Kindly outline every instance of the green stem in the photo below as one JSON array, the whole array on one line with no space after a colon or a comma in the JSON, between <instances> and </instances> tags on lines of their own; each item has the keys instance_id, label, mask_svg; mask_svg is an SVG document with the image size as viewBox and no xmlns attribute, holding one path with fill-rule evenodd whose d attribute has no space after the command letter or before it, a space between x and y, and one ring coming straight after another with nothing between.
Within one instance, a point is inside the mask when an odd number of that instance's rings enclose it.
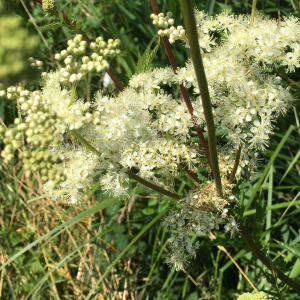
<instances>
[{"instance_id":1,"label":"green stem","mask_svg":"<svg viewBox=\"0 0 300 300\"><path fill-rule=\"evenodd\" d=\"M218 156L216 144L215 126L213 116L211 104L208 87L203 64L199 46L197 31L194 14L192 2L191 0L180 0L180 3L183 15L186 30L190 47L191 55L201 95L208 134L209 146L211 158L212 169L215 181L217 193L221 196L222 194L222 189L220 173L218 163Z\"/></svg>"},{"instance_id":2,"label":"green stem","mask_svg":"<svg viewBox=\"0 0 300 300\"><path fill-rule=\"evenodd\" d=\"M76 82L72 84L72 86L70 100L69 106L70 106L74 103L74 99L76 94L76 89L79 82L80 81L76 81Z\"/></svg>"},{"instance_id":3,"label":"green stem","mask_svg":"<svg viewBox=\"0 0 300 300\"><path fill-rule=\"evenodd\" d=\"M250 26L253 26L255 14L255 12L257 0L253 0L252 6L251 17Z\"/></svg>"},{"instance_id":4,"label":"green stem","mask_svg":"<svg viewBox=\"0 0 300 300\"><path fill-rule=\"evenodd\" d=\"M92 152L100 156L101 156L101 152L100 152L93 147L78 131L79 130L73 129L75 130L70 130L71 134L78 140L88 149Z\"/></svg>"},{"instance_id":5,"label":"green stem","mask_svg":"<svg viewBox=\"0 0 300 300\"><path fill-rule=\"evenodd\" d=\"M183 198L183 197L177 194L164 189L146 180L134 173L129 170L126 171L126 172L129 177L152 189L155 190L160 193L175 199L179 199Z\"/></svg>"},{"instance_id":6,"label":"green stem","mask_svg":"<svg viewBox=\"0 0 300 300\"><path fill-rule=\"evenodd\" d=\"M152 189L162 194L175 199L179 199L183 198L183 197L177 194L164 189L146 180L134 173L127 169L126 173L129 177ZM101 152L100 152L91 145L77 130L70 130L71 134L78 140L87 148L92 152L100 156L101 156ZM121 168L125 168L120 164L119 164Z\"/></svg>"}]
</instances>

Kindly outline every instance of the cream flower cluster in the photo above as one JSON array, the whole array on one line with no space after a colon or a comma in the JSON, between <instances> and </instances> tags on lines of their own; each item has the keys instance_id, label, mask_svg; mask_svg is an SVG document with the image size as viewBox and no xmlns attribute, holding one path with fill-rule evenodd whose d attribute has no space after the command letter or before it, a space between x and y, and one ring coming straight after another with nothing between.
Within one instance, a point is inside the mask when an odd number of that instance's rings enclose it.
<instances>
[{"instance_id":1,"label":"cream flower cluster","mask_svg":"<svg viewBox=\"0 0 300 300\"><path fill-rule=\"evenodd\" d=\"M238 202L235 196L231 194L231 186L225 183L224 193L224 197L219 197L216 192L214 182L207 182L206 184L202 184L195 188L189 196L178 201L178 203L181 207L180 211L171 211L165 216L161 226L168 228L172 237L171 247L172 251L167 260L167 263L173 266L178 270L184 270L190 258L196 257L196 251L199 247L199 241L192 245L191 240L191 235L206 235L212 232L212 230L220 230L220 224L228 223L225 227L225 231L230 231L232 237L238 231L238 226L234 219L228 215L228 209L225 208L228 204Z\"/></svg>"},{"instance_id":2,"label":"cream flower cluster","mask_svg":"<svg viewBox=\"0 0 300 300\"><path fill-rule=\"evenodd\" d=\"M54 169L59 173L63 174L65 180L57 185L55 180L49 179L44 185L44 192L48 195L55 201L60 201L74 205L77 205L81 203L84 193L93 181L92 177L99 166L99 161L97 155L92 153L82 146L66 144L61 143L58 147L51 150L51 155L59 155L63 163L54 165Z\"/></svg>"}]
</instances>

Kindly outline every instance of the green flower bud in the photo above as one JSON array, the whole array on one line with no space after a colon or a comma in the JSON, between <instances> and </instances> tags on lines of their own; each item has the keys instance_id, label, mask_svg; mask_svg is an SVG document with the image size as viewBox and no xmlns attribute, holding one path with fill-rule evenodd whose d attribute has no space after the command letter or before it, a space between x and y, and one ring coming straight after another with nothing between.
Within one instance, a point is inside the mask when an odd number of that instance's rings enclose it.
<instances>
[{"instance_id":1,"label":"green flower bud","mask_svg":"<svg viewBox=\"0 0 300 300\"><path fill-rule=\"evenodd\" d=\"M32 165L31 169L33 170L31 171L35 171L34 172L38 170L39 168L39 166L35 164L33 165Z\"/></svg>"},{"instance_id":2,"label":"green flower bud","mask_svg":"<svg viewBox=\"0 0 300 300\"><path fill-rule=\"evenodd\" d=\"M44 175L44 176L41 177L42 181L44 182L48 181L48 177Z\"/></svg>"},{"instance_id":3,"label":"green flower bud","mask_svg":"<svg viewBox=\"0 0 300 300\"><path fill-rule=\"evenodd\" d=\"M26 178L27 178L31 177L32 173L32 171L30 170L26 170L25 173L24 173Z\"/></svg>"}]
</instances>

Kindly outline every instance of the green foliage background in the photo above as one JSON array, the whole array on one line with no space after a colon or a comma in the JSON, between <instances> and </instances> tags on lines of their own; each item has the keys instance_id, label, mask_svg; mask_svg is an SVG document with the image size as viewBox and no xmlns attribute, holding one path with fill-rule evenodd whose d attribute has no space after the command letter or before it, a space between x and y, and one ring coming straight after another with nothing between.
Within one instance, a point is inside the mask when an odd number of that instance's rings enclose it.
<instances>
[{"instance_id":1,"label":"green foliage background","mask_svg":"<svg viewBox=\"0 0 300 300\"><path fill-rule=\"evenodd\" d=\"M175 206L175 202L155 193L149 194L142 188L130 183L131 198L124 202L111 198L98 188L97 178L81 207L71 207L44 199L40 183L37 177L27 181L23 175L23 168L17 164L11 166L0 164L0 262L7 265L0 272L0 292L3 299L92 299L236 299L241 293L253 290L227 255L215 246L223 245L245 272L258 290L264 290L277 299L299 299L299 295L276 280L276 275L266 271L239 237L232 240L225 234L216 232L217 239L212 242L205 236L197 237L202 245L196 258L189 266L186 273L176 272L164 263L168 242L168 233L160 227L159 220L167 209ZM275 132L271 139L269 148L260 155L264 158L254 179L239 182L235 191L242 204L234 210L242 217L244 224L260 246L278 268L286 270L288 275L298 282L300 273L300 246L299 223L300 201L298 197L300 179L299 154L299 104L296 100L294 110L278 120ZM110 65L125 85L131 75L136 72L138 57L146 52L147 46L154 48L158 40L156 30L149 17L152 12L149 0L114 0L108 1L74 0L72 16L73 21L85 23L82 28L91 39L100 36L121 40L121 54ZM39 46L34 58L41 59L48 68L56 68L54 55L66 47L66 41L74 36L66 27L42 31L46 43L40 38L20 3L16 1L4 1L6 13L18 16L29 33L39 37ZM252 1L210 1L194 1L197 7L213 15L229 8L236 14L250 13ZM258 1L256 10L273 18L291 14L299 16L299 1ZM103 78L91 76L89 84L80 87L80 95L90 98L96 90L101 89L108 93L114 93L118 90L112 85L107 88L103 87ZM45 13L35 1L25 2L39 28L57 20L52 17L45 18ZM0 99L0 117L10 127L17 114L14 101ZM160 0L158 4L162 12L172 11L177 25L183 24L179 3L175 0ZM284 76L282 70L277 70L286 86L291 85L293 95L298 98L300 91L300 71ZM182 173L176 182L175 190L181 195L192 186L192 182ZM173 47L177 64L182 67L189 52L177 42ZM152 63L154 68L169 64L165 51L161 44ZM56 0L58 8L67 13L71 1ZM277 225L278 220L294 198L295 200L287 213ZM256 188L258 191L246 212L245 207ZM265 171L266 178L261 184L254 186ZM295 126L289 136L285 135L291 124ZM38 82L34 80L28 88L37 88ZM197 281L198 288L189 280L189 275ZM283 146L277 149L282 140Z\"/></svg>"}]
</instances>

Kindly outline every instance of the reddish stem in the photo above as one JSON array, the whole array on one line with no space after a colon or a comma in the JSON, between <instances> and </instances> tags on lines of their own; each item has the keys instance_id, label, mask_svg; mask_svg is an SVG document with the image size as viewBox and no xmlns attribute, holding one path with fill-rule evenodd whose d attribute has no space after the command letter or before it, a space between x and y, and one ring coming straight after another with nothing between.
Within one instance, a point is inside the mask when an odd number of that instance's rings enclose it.
<instances>
[{"instance_id":1,"label":"reddish stem","mask_svg":"<svg viewBox=\"0 0 300 300\"><path fill-rule=\"evenodd\" d=\"M199 139L209 163L211 170L213 170L211 164L210 153L208 147L201 129L197 123L196 122L195 117L193 113L193 108L185 87L181 84L179 86L183 97L187 107L190 114ZM162 39L164 45L170 62L172 67L175 74L177 73L177 64L168 39L165 35ZM150 1L154 14L158 15L160 13L159 10L158 4L157 4L156 0L150 0Z\"/></svg>"},{"instance_id":2,"label":"reddish stem","mask_svg":"<svg viewBox=\"0 0 300 300\"><path fill-rule=\"evenodd\" d=\"M230 185L233 181L235 177L236 172L238 167L241 153L241 145L240 145L237 150L235 160L234 166L231 173L229 180Z\"/></svg>"},{"instance_id":3,"label":"reddish stem","mask_svg":"<svg viewBox=\"0 0 300 300\"><path fill-rule=\"evenodd\" d=\"M200 185L201 183L201 182L197 176L192 172L184 162L180 162L180 166L184 169L185 173L186 171L190 177Z\"/></svg>"}]
</instances>

